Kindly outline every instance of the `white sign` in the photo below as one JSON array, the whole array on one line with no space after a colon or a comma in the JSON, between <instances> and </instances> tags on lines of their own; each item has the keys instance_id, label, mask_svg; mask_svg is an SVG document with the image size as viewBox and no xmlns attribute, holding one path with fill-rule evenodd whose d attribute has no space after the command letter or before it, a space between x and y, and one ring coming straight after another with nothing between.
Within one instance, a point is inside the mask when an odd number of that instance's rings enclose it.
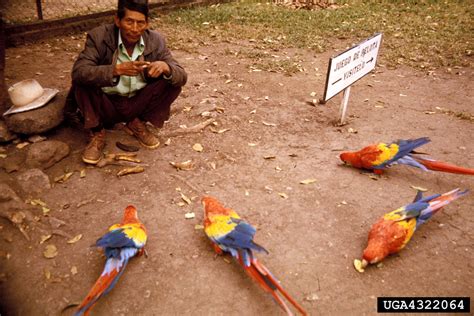
<instances>
[{"instance_id":1,"label":"white sign","mask_svg":"<svg viewBox=\"0 0 474 316\"><path fill-rule=\"evenodd\" d=\"M330 59L324 96L324 101L328 100L364 76L375 68L377 58L383 34L379 33L354 47Z\"/></svg>"}]
</instances>

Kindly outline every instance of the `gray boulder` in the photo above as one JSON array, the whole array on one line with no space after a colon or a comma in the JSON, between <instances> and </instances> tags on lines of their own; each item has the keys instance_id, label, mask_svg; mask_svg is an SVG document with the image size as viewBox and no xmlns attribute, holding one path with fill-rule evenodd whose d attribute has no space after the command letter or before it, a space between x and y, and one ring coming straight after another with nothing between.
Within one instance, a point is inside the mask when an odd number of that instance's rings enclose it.
<instances>
[{"instance_id":1,"label":"gray boulder","mask_svg":"<svg viewBox=\"0 0 474 316\"><path fill-rule=\"evenodd\" d=\"M9 130L21 134L27 134L27 135L43 133L56 127L63 121L64 115L64 110L66 95L62 92L60 92L47 104L45 106L29 111L7 115L4 118Z\"/></svg>"},{"instance_id":2,"label":"gray boulder","mask_svg":"<svg viewBox=\"0 0 474 316\"><path fill-rule=\"evenodd\" d=\"M17 182L21 188L26 194L27 196L34 197L38 195L42 192L46 190L51 188L51 184L49 178L41 169L33 168L20 173L17 177Z\"/></svg>"},{"instance_id":3,"label":"gray boulder","mask_svg":"<svg viewBox=\"0 0 474 316\"><path fill-rule=\"evenodd\" d=\"M48 140L30 145L26 156L26 160L25 164L31 168L37 168L46 169L50 167L70 154L70 148L67 144L60 141L52 140Z\"/></svg>"}]
</instances>

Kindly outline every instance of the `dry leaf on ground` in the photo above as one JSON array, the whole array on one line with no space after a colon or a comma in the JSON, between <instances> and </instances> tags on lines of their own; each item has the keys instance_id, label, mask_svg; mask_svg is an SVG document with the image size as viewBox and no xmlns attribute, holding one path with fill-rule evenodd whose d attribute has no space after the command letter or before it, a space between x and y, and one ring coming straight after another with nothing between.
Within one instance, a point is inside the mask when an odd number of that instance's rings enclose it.
<instances>
[{"instance_id":1,"label":"dry leaf on ground","mask_svg":"<svg viewBox=\"0 0 474 316\"><path fill-rule=\"evenodd\" d=\"M308 184L315 183L317 180L313 178L309 178L311 179L307 179L300 181L300 184L306 185Z\"/></svg>"},{"instance_id":2,"label":"dry leaf on ground","mask_svg":"<svg viewBox=\"0 0 474 316\"><path fill-rule=\"evenodd\" d=\"M67 173L66 173L60 176L55 178L54 181L60 183L66 182L73 174L75 172L69 172Z\"/></svg>"},{"instance_id":3,"label":"dry leaf on ground","mask_svg":"<svg viewBox=\"0 0 474 316\"><path fill-rule=\"evenodd\" d=\"M82 238L82 234L79 234L67 241L68 244L72 244L77 242L78 241Z\"/></svg>"},{"instance_id":4,"label":"dry leaf on ground","mask_svg":"<svg viewBox=\"0 0 474 316\"><path fill-rule=\"evenodd\" d=\"M188 161L178 162L170 162L170 164L174 167L179 170L193 170L195 166L194 162L191 160L186 160Z\"/></svg>"},{"instance_id":5,"label":"dry leaf on ground","mask_svg":"<svg viewBox=\"0 0 474 316\"><path fill-rule=\"evenodd\" d=\"M192 203L191 199L187 197L187 196L182 193L179 194L181 194L181 198L189 205Z\"/></svg>"},{"instance_id":6,"label":"dry leaf on ground","mask_svg":"<svg viewBox=\"0 0 474 316\"><path fill-rule=\"evenodd\" d=\"M39 199L34 199L30 201L30 204L34 206L40 205L38 206L46 207L47 205L46 203Z\"/></svg>"},{"instance_id":7,"label":"dry leaf on ground","mask_svg":"<svg viewBox=\"0 0 474 316\"><path fill-rule=\"evenodd\" d=\"M285 193L278 193L278 195L284 199L287 199L288 197L289 196Z\"/></svg>"},{"instance_id":8,"label":"dry leaf on ground","mask_svg":"<svg viewBox=\"0 0 474 316\"><path fill-rule=\"evenodd\" d=\"M31 143L27 142L23 142L16 145L17 150L18 149L21 149L29 145Z\"/></svg>"},{"instance_id":9,"label":"dry leaf on ground","mask_svg":"<svg viewBox=\"0 0 474 316\"><path fill-rule=\"evenodd\" d=\"M365 271L363 267L362 269L362 264L361 260L357 259L355 259L353 263L354 267L358 272L363 273Z\"/></svg>"},{"instance_id":10,"label":"dry leaf on ground","mask_svg":"<svg viewBox=\"0 0 474 316\"><path fill-rule=\"evenodd\" d=\"M57 256L58 252L56 246L54 245L47 245L43 253L44 257L50 259L51 259Z\"/></svg>"},{"instance_id":11,"label":"dry leaf on ground","mask_svg":"<svg viewBox=\"0 0 474 316\"><path fill-rule=\"evenodd\" d=\"M120 170L117 174L118 177L123 176L125 175L139 173L144 172L145 169L143 167L139 166L134 166L136 167L129 168L125 168Z\"/></svg>"},{"instance_id":12,"label":"dry leaf on ground","mask_svg":"<svg viewBox=\"0 0 474 316\"><path fill-rule=\"evenodd\" d=\"M229 128L225 128L223 129L217 130L213 128L210 128L210 130L214 133L221 134L230 130Z\"/></svg>"},{"instance_id":13,"label":"dry leaf on ground","mask_svg":"<svg viewBox=\"0 0 474 316\"><path fill-rule=\"evenodd\" d=\"M410 185L410 187L418 191L420 191L425 192L429 190L426 188L421 187L412 185Z\"/></svg>"},{"instance_id":14,"label":"dry leaf on ground","mask_svg":"<svg viewBox=\"0 0 474 316\"><path fill-rule=\"evenodd\" d=\"M43 244L43 243L48 240L53 236L50 234L48 235L41 236L41 240L40 240L39 244Z\"/></svg>"}]
</instances>

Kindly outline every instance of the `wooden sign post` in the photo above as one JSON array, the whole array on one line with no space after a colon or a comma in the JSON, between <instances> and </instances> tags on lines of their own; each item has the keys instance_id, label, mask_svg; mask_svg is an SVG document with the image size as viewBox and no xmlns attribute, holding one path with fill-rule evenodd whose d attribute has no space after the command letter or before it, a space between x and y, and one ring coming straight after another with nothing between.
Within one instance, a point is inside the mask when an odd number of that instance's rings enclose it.
<instances>
[{"instance_id":1,"label":"wooden sign post","mask_svg":"<svg viewBox=\"0 0 474 316\"><path fill-rule=\"evenodd\" d=\"M330 59L329 63L323 101L326 102L344 89L344 93L340 108L340 123L344 124L350 92L350 86L355 82L363 77L375 68L376 63L380 46L381 46L382 34L379 33L374 36L355 46Z\"/></svg>"}]
</instances>

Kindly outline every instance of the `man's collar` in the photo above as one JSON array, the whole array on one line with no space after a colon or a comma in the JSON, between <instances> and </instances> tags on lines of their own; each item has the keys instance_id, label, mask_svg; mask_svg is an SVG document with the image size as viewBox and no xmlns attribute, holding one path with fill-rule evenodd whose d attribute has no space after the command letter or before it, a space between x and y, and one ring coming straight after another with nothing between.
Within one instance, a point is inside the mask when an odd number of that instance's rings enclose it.
<instances>
[{"instance_id":1,"label":"man's collar","mask_svg":"<svg viewBox=\"0 0 474 316\"><path fill-rule=\"evenodd\" d=\"M123 41L122 41L120 29L119 28L118 35L118 47L121 48L123 44ZM145 46L144 39L143 40L143 36L144 35L140 36L139 43L140 48L142 48L142 50Z\"/></svg>"}]
</instances>

